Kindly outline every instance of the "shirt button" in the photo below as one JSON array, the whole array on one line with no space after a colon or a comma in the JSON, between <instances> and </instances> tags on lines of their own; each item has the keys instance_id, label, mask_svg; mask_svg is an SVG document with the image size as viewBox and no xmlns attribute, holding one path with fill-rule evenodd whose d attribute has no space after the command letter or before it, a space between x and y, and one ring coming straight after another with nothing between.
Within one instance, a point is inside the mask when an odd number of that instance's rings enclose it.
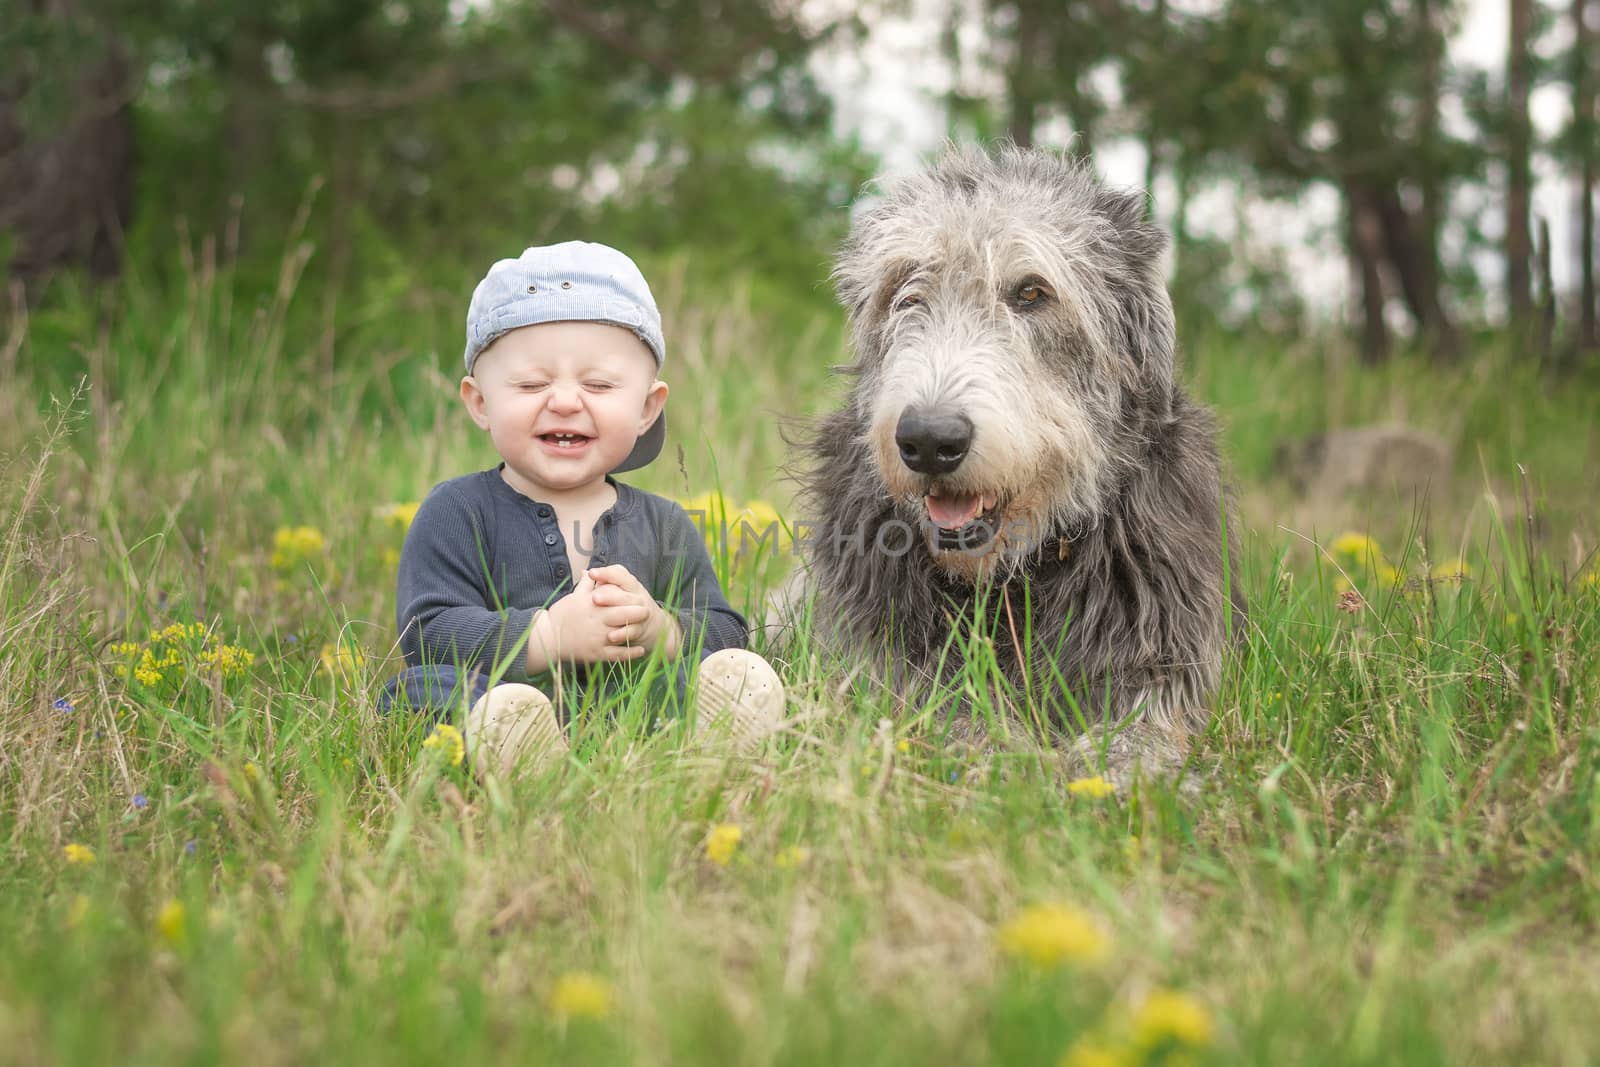
<instances>
[{"instance_id":1,"label":"shirt button","mask_svg":"<svg viewBox=\"0 0 1600 1067\"><path fill-rule=\"evenodd\" d=\"M568 574L568 568L563 565L558 565L554 570L555 577L559 580L564 580Z\"/></svg>"},{"instance_id":2,"label":"shirt button","mask_svg":"<svg viewBox=\"0 0 1600 1067\"><path fill-rule=\"evenodd\" d=\"M558 539L556 535L551 533L545 535L544 542L547 546L554 546L558 543Z\"/></svg>"},{"instance_id":3,"label":"shirt button","mask_svg":"<svg viewBox=\"0 0 1600 1067\"><path fill-rule=\"evenodd\" d=\"M538 517L547 519L550 518L552 513L550 508L547 506L541 505L537 510Z\"/></svg>"}]
</instances>

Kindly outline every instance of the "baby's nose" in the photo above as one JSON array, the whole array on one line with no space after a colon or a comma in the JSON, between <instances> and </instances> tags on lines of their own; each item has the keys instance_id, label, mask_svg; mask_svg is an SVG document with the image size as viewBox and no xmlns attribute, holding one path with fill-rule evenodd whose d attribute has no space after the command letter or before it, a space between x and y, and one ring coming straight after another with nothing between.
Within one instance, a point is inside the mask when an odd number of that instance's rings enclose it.
<instances>
[{"instance_id":1,"label":"baby's nose","mask_svg":"<svg viewBox=\"0 0 1600 1067\"><path fill-rule=\"evenodd\" d=\"M575 409L581 405L582 395L581 388L574 384L555 383L550 388L550 404L554 407L565 410Z\"/></svg>"}]
</instances>

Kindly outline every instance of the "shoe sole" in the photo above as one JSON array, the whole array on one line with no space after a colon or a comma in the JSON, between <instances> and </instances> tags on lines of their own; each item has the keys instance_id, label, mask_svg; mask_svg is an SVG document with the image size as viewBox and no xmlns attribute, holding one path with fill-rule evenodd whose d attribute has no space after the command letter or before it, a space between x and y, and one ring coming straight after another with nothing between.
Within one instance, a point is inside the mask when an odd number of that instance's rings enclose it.
<instances>
[{"instance_id":1,"label":"shoe sole","mask_svg":"<svg viewBox=\"0 0 1600 1067\"><path fill-rule=\"evenodd\" d=\"M555 714L554 707L548 696L535 687L519 683L506 683L495 687L478 700L467 716L465 735L468 756L476 774L493 773L507 775L517 768L535 770L569 749Z\"/></svg>"},{"instance_id":2,"label":"shoe sole","mask_svg":"<svg viewBox=\"0 0 1600 1067\"><path fill-rule=\"evenodd\" d=\"M748 754L776 730L782 719L785 701L784 687L773 668L761 657L742 649L726 649L713 654L702 662L697 673L697 724L700 731L717 734L727 731L740 754Z\"/></svg>"}]
</instances>

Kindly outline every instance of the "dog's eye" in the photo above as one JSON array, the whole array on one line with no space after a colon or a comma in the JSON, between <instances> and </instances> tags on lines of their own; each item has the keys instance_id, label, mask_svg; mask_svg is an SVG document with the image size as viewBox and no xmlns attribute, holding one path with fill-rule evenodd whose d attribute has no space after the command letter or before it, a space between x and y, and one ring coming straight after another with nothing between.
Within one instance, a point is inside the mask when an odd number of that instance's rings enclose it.
<instances>
[{"instance_id":1,"label":"dog's eye","mask_svg":"<svg viewBox=\"0 0 1600 1067\"><path fill-rule=\"evenodd\" d=\"M1014 291L1013 298L1014 302L1020 306L1032 306L1043 302L1048 295L1044 287L1036 283L1029 282L1020 286Z\"/></svg>"},{"instance_id":2,"label":"dog's eye","mask_svg":"<svg viewBox=\"0 0 1600 1067\"><path fill-rule=\"evenodd\" d=\"M922 302L921 298L914 294L906 294L898 299L895 303L893 310L897 311L903 311L921 304Z\"/></svg>"}]
</instances>

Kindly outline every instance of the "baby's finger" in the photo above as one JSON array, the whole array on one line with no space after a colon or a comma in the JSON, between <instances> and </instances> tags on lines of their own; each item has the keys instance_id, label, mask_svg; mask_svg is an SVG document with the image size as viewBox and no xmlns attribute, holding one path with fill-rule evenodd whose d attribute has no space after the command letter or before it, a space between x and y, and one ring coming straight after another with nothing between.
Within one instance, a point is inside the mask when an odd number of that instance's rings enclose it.
<instances>
[{"instance_id":1,"label":"baby's finger","mask_svg":"<svg viewBox=\"0 0 1600 1067\"><path fill-rule=\"evenodd\" d=\"M598 606L612 606L630 602L635 599L634 595L624 588L614 585L596 583L593 588L590 599Z\"/></svg>"},{"instance_id":2,"label":"baby's finger","mask_svg":"<svg viewBox=\"0 0 1600 1067\"><path fill-rule=\"evenodd\" d=\"M597 616L606 626L614 628L632 624L645 622L649 616L649 610L642 605L634 604L627 604L614 607L602 608L597 611Z\"/></svg>"},{"instance_id":3,"label":"baby's finger","mask_svg":"<svg viewBox=\"0 0 1600 1067\"><path fill-rule=\"evenodd\" d=\"M612 644L605 647L602 651L602 658L608 661L616 662L636 659L646 654L647 650L641 645L630 645Z\"/></svg>"},{"instance_id":4,"label":"baby's finger","mask_svg":"<svg viewBox=\"0 0 1600 1067\"><path fill-rule=\"evenodd\" d=\"M626 567L620 564L613 564L601 567L589 569L586 574L592 577L597 584L609 584L625 586L636 584L636 580Z\"/></svg>"},{"instance_id":5,"label":"baby's finger","mask_svg":"<svg viewBox=\"0 0 1600 1067\"><path fill-rule=\"evenodd\" d=\"M640 641L643 635L643 626L638 624L632 624L608 631L608 643L615 645L631 644Z\"/></svg>"}]
</instances>

